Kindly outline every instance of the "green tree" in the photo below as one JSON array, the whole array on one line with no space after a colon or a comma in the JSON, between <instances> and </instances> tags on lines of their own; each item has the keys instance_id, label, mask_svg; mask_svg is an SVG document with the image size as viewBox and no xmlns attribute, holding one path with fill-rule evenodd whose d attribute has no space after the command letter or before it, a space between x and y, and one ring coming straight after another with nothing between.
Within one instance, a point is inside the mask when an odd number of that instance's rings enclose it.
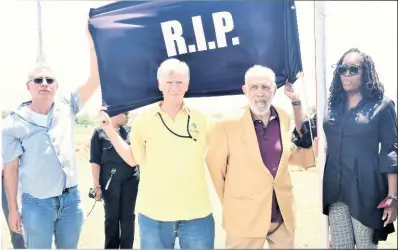
<instances>
[{"instance_id":1,"label":"green tree","mask_svg":"<svg viewBox=\"0 0 398 250\"><path fill-rule=\"evenodd\" d=\"M316 112L316 106L313 106L309 108L309 113L311 116L315 114Z\"/></svg>"},{"instance_id":2,"label":"green tree","mask_svg":"<svg viewBox=\"0 0 398 250\"><path fill-rule=\"evenodd\" d=\"M88 114L81 114L83 115L78 115L75 120L76 122L76 124L86 126L90 126L94 125L94 122Z\"/></svg>"}]
</instances>

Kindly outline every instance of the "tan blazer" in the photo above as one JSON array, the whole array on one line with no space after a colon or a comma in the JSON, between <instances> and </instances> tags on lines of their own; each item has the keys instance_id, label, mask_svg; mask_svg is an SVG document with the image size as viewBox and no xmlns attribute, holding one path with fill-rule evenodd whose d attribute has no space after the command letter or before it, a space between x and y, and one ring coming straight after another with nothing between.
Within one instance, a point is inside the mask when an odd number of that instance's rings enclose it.
<instances>
[{"instance_id":1,"label":"tan blazer","mask_svg":"<svg viewBox=\"0 0 398 250\"><path fill-rule=\"evenodd\" d=\"M292 147L290 128L290 122L287 113L275 106L279 118L283 152L280 160L280 164L275 179L263 163L261 156L250 110L247 106L243 113L216 123L209 135L209 146L206 160L215 188L223 207L223 226L227 233L241 237L265 237L269 231L271 220L272 192L274 187L283 218L287 229L292 233L295 229L295 221L294 200L290 175L288 169L288 165L294 165L307 167L315 164L311 149L300 149Z\"/></svg>"}]
</instances>

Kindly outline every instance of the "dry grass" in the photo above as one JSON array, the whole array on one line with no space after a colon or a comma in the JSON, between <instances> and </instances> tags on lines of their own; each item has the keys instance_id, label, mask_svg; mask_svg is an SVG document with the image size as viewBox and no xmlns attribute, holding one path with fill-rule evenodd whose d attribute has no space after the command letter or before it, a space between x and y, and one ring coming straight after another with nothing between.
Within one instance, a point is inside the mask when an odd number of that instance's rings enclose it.
<instances>
[{"instance_id":1,"label":"dry grass","mask_svg":"<svg viewBox=\"0 0 398 250\"><path fill-rule=\"evenodd\" d=\"M290 169L294 190L296 202L297 218L298 227L296 233L296 248L317 248L323 245L321 241L322 236L319 230L321 226L320 220L319 199L319 191L318 176L315 168L304 170L293 167ZM81 191L85 210L88 214L94 202L87 195L88 190L92 185L91 168L88 162L88 149L87 142L92 132L92 128L79 128L77 131L77 142L79 146L78 157L80 164L79 174ZM87 248L96 249L103 248L104 240L104 236L103 209L102 204L97 204L90 216L86 219L79 244L79 249ZM209 180L209 187L214 207L214 211L216 223L216 249L224 248L225 234L220 225L221 212L220 211L220 205ZM389 236L388 241L380 244L380 248L397 249L397 234L395 233ZM3 223L2 228L3 242L2 249L10 249L12 247L7 226ZM139 238L138 225L136 225L136 237L134 248L139 248Z\"/></svg>"}]
</instances>

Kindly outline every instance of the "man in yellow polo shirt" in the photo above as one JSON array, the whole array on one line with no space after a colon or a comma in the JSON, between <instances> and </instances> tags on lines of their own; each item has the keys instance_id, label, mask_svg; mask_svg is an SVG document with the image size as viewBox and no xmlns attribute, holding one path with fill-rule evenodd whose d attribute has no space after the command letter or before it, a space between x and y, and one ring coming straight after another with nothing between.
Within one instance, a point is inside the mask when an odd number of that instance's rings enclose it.
<instances>
[{"instance_id":1,"label":"man in yellow polo shirt","mask_svg":"<svg viewBox=\"0 0 398 250\"><path fill-rule=\"evenodd\" d=\"M161 64L157 74L159 89L163 94L163 100L148 109L135 119L132 128L130 141L131 149L110 126L108 116L103 110L100 114L102 126L117 151L130 166L140 165L140 181L137 201L138 219L140 231L140 249L167 249L174 248L175 240L178 236L181 249L214 249L214 220L205 175L206 138L209 122L203 114L186 106L183 99L189 85L189 68L186 63L175 59L168 59Z\"/></svg>"}]
</instances>

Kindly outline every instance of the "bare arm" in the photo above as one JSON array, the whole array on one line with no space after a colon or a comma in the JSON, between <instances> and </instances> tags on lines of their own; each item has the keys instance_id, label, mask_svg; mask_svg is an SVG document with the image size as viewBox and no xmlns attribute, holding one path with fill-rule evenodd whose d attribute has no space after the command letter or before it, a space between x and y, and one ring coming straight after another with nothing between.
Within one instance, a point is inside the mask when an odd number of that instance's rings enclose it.
<instances>
[{"instance_id":1,"label":"bare arm","mask_svg":"<svg viewBox=\"0 0 398 250\"><path fill-rule=\"evenodd\" d=\"M3 177L5 187L6 195L7 195L9 211L18 211L17 199L18 185L18 172L19 158L16 158L16 159L8 163L4 163L4 179Z\"/></svg>"},{"instance_id":2,"label":"bare arm","mask_svg":"<svg viewBox=\"0 0 398 250\"><path fill-rule=\"evenodd\" d=\"M136 161L140 166L144 165L144 164L146 160L146 147L145 132L143 131L143 127L147 123L143 122L142 117L137 117L133 122L130 134L130 138L131 148L134 153L134 158L135 156Z\"/></svg>"},{"instance_id":3,"label":"bare arm","mask_svg":"<svg viewBox=\"0 0 398 250\"><path fill-rule=\"evenodd\" d=\"M104 129L109 139L119 155L129 166L133 167L137 166L137 162L134 157L132 151L130 147L121 137L115 130L111 128L112 129Z\"/></svg>"},{"instance_id":4,"label":"bare arm","mask_svg":"<svg viewBox=\"0 0 398 250\"><path fill-rule=\"evenodd\" d=\"M285 95L292 101L293 109L294 116L295 126L298 132L301 133L302 125L305 116L304 115L304 111L302 107L301 102L299 95L294 89L292 84L287 82L285 85L284 90Z\"/></svg>"},{"instance_id":5,"label":"bare arm","mask_svg":"<svg viewBox=\"0 0 398 250\"><path fill-rule=\"evenodd\" d=\"M98 69L98 65L96 53L91 37L87 30L90 46L90 72L88 80L84 84L79 87L77 91L80 98L81 98L82 104L85 104L91 97L100 84L99 74Z\"/></svg>"},{"instance_id":6,"label":"bare arm","mask_svg":"<svg viewBox=\"0 0 398 250\"><path fill-rule=\"evenodd\" d=\"M100 170L102 151L102 145L98 129L94 130L94 131L90 141L90 158L89 162L90 162L92 166L92 170L93 182L95 188L100 186L99 180Z\"/></svg>"},{"instance_id":7,"label":"bare arm","mask_svg":"<svg viewBox=\"0 0 398 250\"><path fill-rule=\"evenodd\" d=\"M388 174L388 189L389 195L393 195L396 196L397 194L397 185L398 179L397 177L398 175L395 173L391 174Z\"/></svg>"},{"instance_id":8,"label":"bare arm","mask_svg":"<svg viewBox=\"0 0 398 250\"><path fill-rule=\"evenodd\" d=\"M93 182L94 188L96 188L100 186L99 178L100 174L100 165L99 165L95 163L90 164L92 165L92 170Z\"/></svg>"},{"instance_id":9,"label":"bare arm","mask_svg":"<svg viewBox=\"0 0 398 250\"><path fill-rule=\"evenodd\" d=\"M293 110L295 126L298 132L301 133L302 126L304 118L304 111L301 104L297 104L299 105L293 105ZM299 100L295 100L297 101L293 101L293 103L296 102L302 102Z\"/></svg>"}]
</instances>

